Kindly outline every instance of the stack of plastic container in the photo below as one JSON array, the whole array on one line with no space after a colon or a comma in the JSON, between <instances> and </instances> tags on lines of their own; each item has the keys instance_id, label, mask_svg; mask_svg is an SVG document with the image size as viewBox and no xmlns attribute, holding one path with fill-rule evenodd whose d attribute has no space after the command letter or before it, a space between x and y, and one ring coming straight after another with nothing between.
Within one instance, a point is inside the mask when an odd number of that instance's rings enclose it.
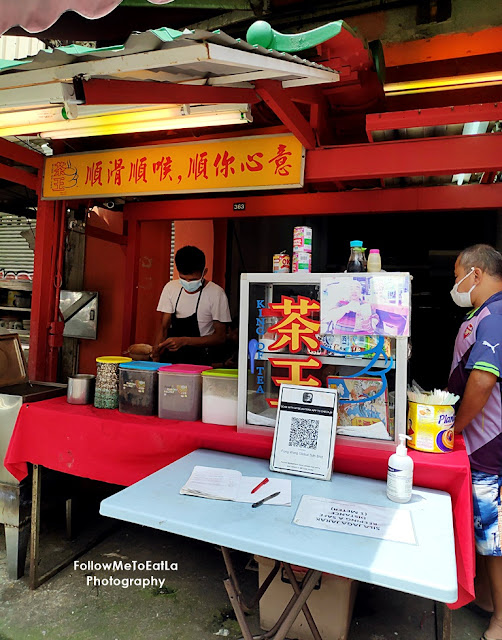
<instances>
[{"instance_id":1,"label":"stack of plastic container","mask_svg":"<svg viewBox=\"0 0 502 640\"><path fill-rule=\"evenodd\" d=\"M119 365L119 412L146 416L157 415L158 385L158 368L167 366L161 363L146 361L135 361Z\"/></svg>"},{"instance_id":2,"label":"stack of plastic container","mask_svg":"<svg viewBox=\"0 0 502 640\"><path fill-rule=\"evenodd\" d=\"M312 227L302 226L294 228L293 248L292 273L305 272L311 272L312 235Z\"/></svg>"},{"instance_id":3,"label":"stack of plastic container","mask_svg":"<svg viewBox=\"0 0 502 640\"><path fill-rule=\"evenodd\" d=\"M202 373L202 422L207 423L232 426L237 426L238 394L238 369L213 369Z\"/></svg>"},{"instance_id":4,"label":"stack of plastic container","mask_svg":"<svg viewBox=\"0 0 502 640\"><path fill-rule=\"evenodd\" d=\"M164 366L159 369L158 408L158 417L167 419L193 421L200 420L201 416L202 385L201 376L202 372L212 368L207 366L176 364L169 366Z\"/></svg>"}]
</instances>

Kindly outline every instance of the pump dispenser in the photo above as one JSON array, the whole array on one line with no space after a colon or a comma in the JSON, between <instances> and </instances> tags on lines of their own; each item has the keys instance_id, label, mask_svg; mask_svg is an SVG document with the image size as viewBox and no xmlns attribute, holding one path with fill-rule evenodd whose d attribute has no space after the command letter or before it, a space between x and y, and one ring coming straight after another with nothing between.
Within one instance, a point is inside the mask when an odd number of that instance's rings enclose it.
<instances>
[{"instance_id":1,"label":"pump dispenser","mask_svg":"<svg viewBox=\"0 0 502 640\"><path fill-rule=\"evenodd\" d=\"M413 459L407 453L407 448L405 443L405 439L412 439L409 435L399 434L400 444L396 447L396 452L389 457L388 463L387 486L387 497L394 502L402 503L406 503L411 499L413 480Z\"/></svg>"}]
</instances>

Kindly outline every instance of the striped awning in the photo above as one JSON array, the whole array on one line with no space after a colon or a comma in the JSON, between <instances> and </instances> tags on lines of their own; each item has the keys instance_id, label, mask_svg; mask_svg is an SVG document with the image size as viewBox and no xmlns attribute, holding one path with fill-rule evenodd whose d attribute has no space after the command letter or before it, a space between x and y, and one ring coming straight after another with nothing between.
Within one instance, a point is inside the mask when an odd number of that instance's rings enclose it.
<instances>
[{"instance_id":1,"label":"striped awning","mask_svg":"<svg viewBox=\"0 0 502 640\"><path fill-rule=\"evenodd\" d=\"M19 26L29 33L38 33L47 29L56 22L65 11L73 11L88 19L98 19L108 14L121 4L122 0L23 0L19 1L13 0L0 0L0 35L12 28ZM174 0L148 0L149 3L157 5L168 4Z\"/></svg>"}]
</instances>

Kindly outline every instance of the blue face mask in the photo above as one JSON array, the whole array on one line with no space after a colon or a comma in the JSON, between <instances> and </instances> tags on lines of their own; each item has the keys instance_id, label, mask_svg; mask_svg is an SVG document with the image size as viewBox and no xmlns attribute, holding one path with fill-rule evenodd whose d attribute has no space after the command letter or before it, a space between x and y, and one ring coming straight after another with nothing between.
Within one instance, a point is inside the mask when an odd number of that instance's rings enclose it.
<instances>
[{"instance_id":1,"label":"blue face mask","mask_svg":"<svg viewBox=\"0 0 502 640\"><path fill-rule=\"evenodd\" d=\"M180 278L180 282L185 291L189 293L193 293L197 291L202 285L204 279L202 278L198 280L190 281Z\"/></svg>"}]
</instances>

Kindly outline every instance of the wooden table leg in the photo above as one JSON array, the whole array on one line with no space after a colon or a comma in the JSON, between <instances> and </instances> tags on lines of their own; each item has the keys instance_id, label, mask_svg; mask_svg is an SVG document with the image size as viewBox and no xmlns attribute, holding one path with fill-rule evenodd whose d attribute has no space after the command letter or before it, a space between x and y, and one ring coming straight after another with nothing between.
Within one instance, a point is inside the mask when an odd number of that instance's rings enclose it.
<instances>
[{"instance_id":1,"label":"wooden table leg","mask_svg":"<svg viewBox=\"0 0 502 640\"><path fill-rule=\"evenodd\" d=\"M38 577L38 567L40 560L39 556L40 552L39 546L40 538L40 515L41 493L41 467L34 463L32 477L32 503L31 526L30 564L29 589L34 590L39 586Z\"/></svg>"},{"instance_id":2,"label":"wooden table leg","mask_svg":"<svg viewBox=\"0 0 502 640\"><path fill-rule=\"evenodd\" d=\"M452 612L450 608L445 604L443 604L443 614L442 631L442 635L441 640L451 640L452 636Z\"/></svg>"},{"instance_id":3,"label":"wooden table leg","mask_svg":"<svg viewBox=\"0 0 502 640\"><path fill-rule=\"evenodd\" d=\"M446 604L436 602L434 603L435 623L435 636L436 640L452 640L452 612Z\"/></svg>"},{"instance_id":4,"label":"wooden table leg","mask_svg":"<svg viewBox=\"0 0 502 640\"><path fill-rule=\"evenodd\" d=\"M312 633L314 640L322 640L321 636L306 601L302 608L302 611L304 615ZM301 588L295 576L290 564L283 563L284 569L291 585L296 595L299 596L301 592Z\"/></svg>"}]
</instances>

